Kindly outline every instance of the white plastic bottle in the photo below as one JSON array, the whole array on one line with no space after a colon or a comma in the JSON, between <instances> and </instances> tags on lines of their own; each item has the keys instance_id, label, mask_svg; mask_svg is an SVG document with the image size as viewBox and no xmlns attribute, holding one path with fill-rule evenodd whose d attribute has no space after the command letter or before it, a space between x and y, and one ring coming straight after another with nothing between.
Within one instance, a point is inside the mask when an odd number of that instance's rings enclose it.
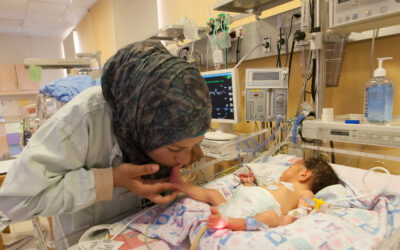
<instances>
[{"instance_id":1,"label":"white plastic bottle","mask_svg":"<svg viewBox=\"0 0 400 250\"><path fill-rule=\"evenodd\" d=\"M364 104L364 115L368 122L377 123L389 123L392 121L393 103L393 95L394 91L393 86L393 81L386 77L386 70L382 66L384 60L392 59L392 57L387 57L385 58L377 58L379 63L379 67L374 71L374 77L367 82L365 91Z\"/></svg>"}]
</instances>

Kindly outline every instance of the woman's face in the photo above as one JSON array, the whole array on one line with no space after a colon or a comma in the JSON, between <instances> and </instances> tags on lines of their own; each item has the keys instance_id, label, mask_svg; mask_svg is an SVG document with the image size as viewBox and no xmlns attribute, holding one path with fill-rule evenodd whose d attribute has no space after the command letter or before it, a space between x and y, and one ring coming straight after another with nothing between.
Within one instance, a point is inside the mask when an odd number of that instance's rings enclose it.
<instances>
[{"instance_id":1,"label":"woman's face","mask_svg":"<svg viewBox=\"0 0 400 250\"><path fill-rule=\"evenodd\" d=\"M185 165L189 164L191 160L192 150L195 146L197 144L205 137L203 135L198 137L190 138L179 141L172 144L161 147L148 153L148 155L151 159L160 164L171 167L175 166L180 164Z\"/></svg>"}]
</instances>

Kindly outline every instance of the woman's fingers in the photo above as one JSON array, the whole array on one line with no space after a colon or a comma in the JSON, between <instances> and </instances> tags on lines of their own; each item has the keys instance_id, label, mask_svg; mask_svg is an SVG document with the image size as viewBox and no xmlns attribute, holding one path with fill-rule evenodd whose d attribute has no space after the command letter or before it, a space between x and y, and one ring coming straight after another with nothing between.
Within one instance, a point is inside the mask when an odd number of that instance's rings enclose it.
<instances>
[{"instance_id":1,"label":"woman's fingers","mask_svg":"<svg viewBox=\"0 0 400 250\"><path fill-rule=\"evenodd\" d=\"M165 183L169 181L169 178L161 178L163 179L159 179L151 180L143 179L143 183L146 184L153 184L158 183L162 183L166 182Z\"/></svg>"},{"instance_id":2,"label":"woman's fingers","mask_svg":"<svg viewBox=\"0 0 400 250\"><path fill-rule=\"evenodd\" d=\"M176 198L179 193L178 191L179 185L175 183L168 182L169 178L165 178L156 180L145 180L141 178L141 176L151 174L156 172L159 170L159 166L156 164L136 165L124 163L117 167L113 169L113 175L114 185L123 187L128 189L132 192L140 196L147 198L152 201L159 204L167 203L171 202ZM176 165L176 172L179 172L180 165ZM170 190L170 193L165 192Z\"/></svg>"},{"instance_id":3,"label":"woman's fingers","mask_svg":"<svg viewBox=\"0 0 400 250\"><path fill-rule=\"evenodd\" d=\"M163 204L170 203L176 199L179 193L178 191L175 191L169 194L163 195L158 194L148 196L147 198L155 203L159 204Z\"/></svg>"},{"instance_id":4,"label":"woman's fingers","mask_svg":"<svg viewBox=\"0 0 400 250\"><path fill-rule=\"evenodd\" d=\"M138 177L142 177L140 176L152 174L158 171L159 171L159 165L155 164L136 165L131 164L133 165L131 166L130 167L130 175L135 178Z\"/></svg>"},{"instance_id":5,"label":"woman's fingers","mask_svg":"<svg viewBox=\"0 0 400 250\"><path fill-rule=\"evenodd\" d=\"M166 191L172 190L176 190L177 189L175 184L167 182L148 184L142 182L144 181L141 180L136 180L135 187L132 188L136 188L142 192L140 193L146 194L144 195L158 194L162 193Z\"/></svg>"}]
</instances>

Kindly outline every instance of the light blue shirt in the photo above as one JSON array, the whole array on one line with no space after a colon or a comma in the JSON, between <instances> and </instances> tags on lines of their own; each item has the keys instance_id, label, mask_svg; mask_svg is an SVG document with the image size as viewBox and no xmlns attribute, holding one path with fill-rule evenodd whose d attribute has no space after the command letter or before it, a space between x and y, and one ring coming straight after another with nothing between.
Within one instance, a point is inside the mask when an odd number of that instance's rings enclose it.
<instances>
[{"instance_id":1,"label":"light blue shirt","mask_svg":"<svg viewBox=\"0 0 400 250\"><path fill-rule=\"evenodd\" d=\"M12 221L21 221L29 219L36 215L45 216L59 215L53 219L56 243L59 248L64 248L77 242L81 234L90 227L94 225L115 222L141 209L142 198L122 188L113 188L112 201L97 201L96 193L95 180L93 168L106 168L119 165L121 161L121 154L112 129L112 115L103 97L101 87L95 86L84 91L64 106L55 114L34 134L25 148L12 165L0 190L0 210Z\"/></svg>"}]
</instances>

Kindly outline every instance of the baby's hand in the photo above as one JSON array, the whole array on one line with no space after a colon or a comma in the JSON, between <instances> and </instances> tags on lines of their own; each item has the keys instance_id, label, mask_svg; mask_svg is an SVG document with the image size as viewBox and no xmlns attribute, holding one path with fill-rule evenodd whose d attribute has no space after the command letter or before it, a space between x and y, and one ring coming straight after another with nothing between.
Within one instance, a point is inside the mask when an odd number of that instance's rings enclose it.
<instances>
[{"instance_id":1,"label":"baby's hand","mask_svg":"<svg viewBox=\"0 0 400 250\"><path fill-rule=\"evenodd\" d=\"M179 185L180 184L184 183L183 179L182 178L180 173L180 169L182 166L182 164L180 164L173 167L172 168L169 180L169 182L174 183Z\"/></svg>"},{"instance_id":2,"label":"baby's hand","mask_svg":"<svg viewBox=\"0 0 400 250\"><path fill-rule=\"evenodd\" d=\"M241 181L244 185L250 185L254 183L255 182L255 178L253 172L251 171L246 171L248 172L243 172L238 175Z\"/></svg>"},{"instance_id":3,"label":"baby's hand","mask_svg":"<svg viewBox=\"0 0 400 250\"><path fill-rule=\"evenodd\" d=\"M211 214L208 219L207 223L207 227L210 228L220 229L225 228L228 223L228 221L227 221L222 218L220 213L216 207L210 207L210 210Z\"/></svg>"}]
</instances>

